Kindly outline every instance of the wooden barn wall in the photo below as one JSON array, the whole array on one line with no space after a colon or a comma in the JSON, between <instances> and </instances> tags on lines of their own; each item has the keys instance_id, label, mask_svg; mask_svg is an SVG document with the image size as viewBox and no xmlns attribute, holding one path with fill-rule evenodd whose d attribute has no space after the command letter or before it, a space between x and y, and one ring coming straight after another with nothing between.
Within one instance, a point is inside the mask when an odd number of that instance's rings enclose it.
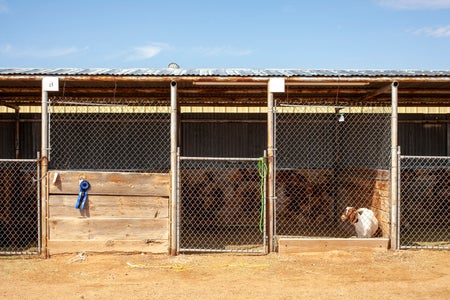
<instances>
[{"instance_id":1,"label":"wooden barn wall","mask_svg":"<svg viewBox=\"0 0 450 300\"><path fill-rule=\"evenodd\" d=\"M400 114L398 128L399 134L398 139L402 155L433 156L450 156L450 115L444 114L438 114L434 115L428 114Z\"/></svg>"},{"instance_id":2,"label":"wooden barn wall","mask_svg":"<svg viewBox=\"0 0 450 300\"><path fill-rule=\"evenodd\" d=\"M70 170L74 169L97 170L145 170L149 172L164 172L170 170L170 115L166 113L81 113L52 113L51 118L51 135L50 139L51 151L50 169Z\"/></svg>"},{"instance_id":3,"label":"wooden barn wall","mask_svg":"<svg viewBox=\"0 0 450 300\"><path fill-rule=\"evenodd\" d=\"M340 184L341 188L345 189L351 186L353 190L357 190L359 194L351 193L339 193L349 198L343 199L345 203L360 203L360 206L367 207L374 211L375 215L378 219L382 237L389 237L390 233L390 201L389 197L390 189L389 176L390 172L386 170L374 170L355 168L349 174L349 176L345 176ZM365 199L366 203L361 203L361 199Z\"/></svg>"},{"instance_id":4,"label":"wooden barn wall","mask_svg":"<svg viewBox=\"0 0 450 300\"><path fill-rule=\"evenodd\" d=\"M24 159L35 159L39 150L40 152L41 127L40 118L41 118L40 114L27 114L19 114L19 158ZM7 159L11 159L16 158L15 153L16 123L16 115L13 113L4 113L0 115L0 139L2 142L0 145L0 158Z\"/></svg>"},{"instance_id":5,"label":"wooden barn wall","mask_svg":"<svg viewBox=\"0 0 450 300\"><path fill-rule=\"evenodd\" d=\"M202 157L240 157L253 158L262 156L264 151L267 147L267 114L240 113L236 114L228 113L186 113L181 115L181 152L183 156Z\"/></svg>"},{"instance_id":6,"label":"wooden barn wall","mask_svg":"<svg viewBox=\"0 0 450 300\"><path fill-rule=\"evenodd\" d=\"M63 171L50 171L48 177L49 181L48 222L48 247L50 254L91 251L92 252L113 252L111 251L168 253L169 223L169 174L102 172ZM79 180L81 176L91 184L88 194L87 202L84 210L75 209L79 191Z\"/></svg>"},{"instance_id":7,"label":"wooden barn wall","mask_svg":"<svg viewBox=\"0 0 450 300\"><path fill-rule=\"evenodd\" d=\"M266 114L237 114L187 113L182 115L181 139L183 155L190 156L215 156L258 157L266 147ZM444 156L450 155L450 114L399 114L399 143L403 155L421 155ZM20 113L20 129L19 134L20 158L35 158L37 153L40 149L40 114ZM15 158L15 113L1 113L0 118L0 158L7 159Z\"/></svg>"},{"instance_id":8,"label":"wooden barn wall","mask_svg":"<svg viewBox=\"0 0 450 300\"><path fill-rule=\"evenodd\" d=\"M378 219L382 237L389 237L390 216L389 179L390 171L357 167L342 168L339 173L332 169L313 169L277 170L277 231L279 235L301 235L320 236L326 231L339 237L345 237L354 235L354 229L346 223L341 222L339 218L347 206L364 207L372 209ZM307 210L314 209L313 219L309 219L308 214L305 218L302 214L292 214L294 207L290 207L295 197L303 203L297 209ZM292 186L297 190L304 189L305 193L293 192ZM315 228L311 231L311 224L315 224ZM326 227L332 224L332 230ZM338 223L329 223L334 221Z\"/></svg>"}]
</instances>

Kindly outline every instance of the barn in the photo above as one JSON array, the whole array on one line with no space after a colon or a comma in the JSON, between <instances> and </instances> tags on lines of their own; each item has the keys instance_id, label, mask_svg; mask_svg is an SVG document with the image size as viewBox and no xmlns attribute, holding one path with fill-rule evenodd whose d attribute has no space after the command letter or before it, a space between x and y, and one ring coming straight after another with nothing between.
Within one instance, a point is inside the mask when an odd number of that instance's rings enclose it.
<instances>
[{"instance_id":1,"label":"barn","mask_svg":"<svg viewBox=\"0 0 450 300\"><path fill-rule=\"evenodd\" d=\"M368 247L397 249L408 248L450 248L449 198L450 190L450 71L388 70L214 69L185 69L171 63L167 69L0 69L0 134L3 142L0 148L1 195L0 200L0 254L33 253L47 255L69 252L144 252L176 254L187 252L229 252L258 253L318 250L336 248ZM352 238L356 231L351 224L341 221L341 215L348 206L371 208L380 225L375 236L368 239Z\"/></svg>"}]
</instances>

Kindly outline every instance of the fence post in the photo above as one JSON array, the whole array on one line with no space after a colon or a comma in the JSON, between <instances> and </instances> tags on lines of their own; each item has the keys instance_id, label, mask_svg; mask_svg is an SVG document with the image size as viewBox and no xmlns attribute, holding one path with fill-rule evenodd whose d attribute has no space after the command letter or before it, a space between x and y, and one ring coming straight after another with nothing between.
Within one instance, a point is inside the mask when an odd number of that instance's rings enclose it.
<instances>
[{"instance_id":1,"label":"fence post","mask_svg":"<svg viewBox=\"0 0 450 300\"><path fill-rule=\"evenodd\" d=\"M400 249L401 247L401 241L400 237L401 233L400 223L401 215L401 183L402 185L401 178L401 164L402 166L401 157L401 151L400 146L398 146L397 151L397 161L398 165L397 174L397 189L396 193L397 197L397 214L396 212L397 228L396 236L397 242L397 248L395 249Z\"/></svg>"},{"instance_id":2,"label":"fence post","mask_svg":"<svg viewBox=\"0 0 450 300\"><path fill-rule=\"evenodd\" d=\"M268 204L267 210L268 218L268 232L268 242L269 252L274 251L274 240L273 242L274 234L274 189L273 185L274 173L274 138L273 125L274 121L273 112L273 106L274 102L273 97L273 93L268 90L268 104L267 118L268 138L267 145L268 149L267 153L268 163L268 182L267 186Z\"/></svg>"},{"instance_id":3,"label":"fence post","mask_svg":"<svg viewBox=\"0 0 450 300\"><path fill-rule=\"evenodd\" d=\"M40 179L38 183L41 185L41 211L41 254L44 258L48 258L47 239L47 183L46 176L48 169L48 102L48 93L43 84L42 89L41 117L41 173L39 177Z\"/></svg>"},{"instance_id":4,"label":"fence post","mask_svg":"<svg viewBox=\"0 0 450 300\"><path fill-rule=\"evenodd\" d=\"M42 89L41 112L41 176L40 180L41 188L41 219L42 233L41 237L42 241L42 254L46 259L48 256L47 242L48 222L48 180L47 176L48 168L48 151L49 147L48 140L49 134L48 130L49 126L48 109L48 91L56 92L59 91L59 77L42 77Z\"/></svg>"},{"instance_id":5,"label":"fence post","mask_svg":"<svg viewBox=\"0 0 450 300\"><path fill-rule=\"evenodd\" d=\"M178 176L177 171L177 148L178 132L177 123L178 125L177 116L178 111L177 108L177 82L172 80L171 85L171 127L170 131L171 135L171 172L171 195L170 199L171 203L170 224L171 224L170 229L170 254L173 256L178 254L177 243L177 180Z\"/></svg>"},{"instance_id":6,"label":"fence post","mask_svg":"<svg viewBox=\"0 0 450 300\"><path fill-rule=\"evenodd\" d=\"M399 83L395 80L391 85L391 103L392 107L391 124L391 194L391 225L390 240L391 246L394 250L398 250L398 230L397 226L398 218L398 153L397 155L398 147L398 87Z\"/></svg>"}]
</instances>

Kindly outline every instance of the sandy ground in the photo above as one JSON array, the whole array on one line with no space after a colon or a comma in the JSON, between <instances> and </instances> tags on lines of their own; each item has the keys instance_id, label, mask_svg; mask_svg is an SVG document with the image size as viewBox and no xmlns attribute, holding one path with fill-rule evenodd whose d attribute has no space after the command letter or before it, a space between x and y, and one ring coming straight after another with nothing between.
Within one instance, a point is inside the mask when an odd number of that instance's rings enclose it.
<instances>
[{"instance_id":1,"label":"sandy ground","mask_svg":"<svg viewBox=\"0 0 450 300\"><path fill-rule=\"evenodd\" d=\"M86 254L85 260L78 260L76 254L54 256L47 260L27 257L0 257L0 298L5 299L314 299L450 299L450 251L388 251L360 252L333 251L320 253L309 253L281 255L275 253L263 256L220 254L193 254L174 257L163 255L135 254Z\"/></svg>"}]
</instances>

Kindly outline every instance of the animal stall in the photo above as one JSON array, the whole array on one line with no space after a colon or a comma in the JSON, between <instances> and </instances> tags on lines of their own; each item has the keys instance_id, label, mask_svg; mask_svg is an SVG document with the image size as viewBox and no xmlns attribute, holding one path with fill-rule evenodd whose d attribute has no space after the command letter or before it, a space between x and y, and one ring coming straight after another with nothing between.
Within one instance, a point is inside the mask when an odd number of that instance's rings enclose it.
<instances>
[{"instance_id":1,"label":"animal stall","mask_svg":"<svg viewBox=\"0 0 450 300\"><path fill-rule=\"evenodd\" d=\"M182 131L180 154L178 158L178 225L177 235L179 239L177 248L182 252L233 252L266 253L266 184L267 166L264 154L266 143L266 130L265 115L260 113L181 113Z\"/></svg>"},{"instance_id":2,"label":"animal stall","mask_svg":"<svg viewBox=\"0 0 450 300\"><path fill-rule=\"evenodd\" d=\"M399 226L400 248L405 249L411 248L432 249L450 249L450 157L446 156L402 156L400 158L400 210L399 217L400 221Z\"/></svg>"},{"instance_id":3,"label":"animal stall","mask_svg":"<svg viewBox=\"0 0 450 300\"><path fill-rule=\"evenodd\" d=\"M7 254L38 254L40 245L39 238L40 219L38 185L40 176L39 171L39 161L35 159L0 159L0 177L2 181L0 187L0 255Z\"/></svg>"},{"instance_id":4,"label":"animal stall","mask_svg":"<svg viewBox=\"0 0 450 300\"><path fill-rule=\"evenodd\" d=\"M123 99L119 101L112 98L83 98L55 97L50 99L50 159L48 181L49 188L48 205L48 249L50 254L66 252L103 251L140 251L160 253L167 253L169 232L169 193L170 115L167 103L155 101L151 99Z\"/></svg>"},{"instance_id":5,"label":"animal stall","mask_svg":"<svg viewBox=\"0 0 450 300\"><path fill-rule=\"evenodd\" d=\"M345 238L356 236L355 228L351 224L342 222L340 217L347 207L367 208L372 210L379 222L379 229L375 236L382 237L389 237L389 212L390 126L391 108L384 106L369 106L362 104L339 103L335 105L324 105L294 101L278 104L276 119L276 226L275 230L277 237L284 236L306 238Z\"/></svg>"}]
</instances>

